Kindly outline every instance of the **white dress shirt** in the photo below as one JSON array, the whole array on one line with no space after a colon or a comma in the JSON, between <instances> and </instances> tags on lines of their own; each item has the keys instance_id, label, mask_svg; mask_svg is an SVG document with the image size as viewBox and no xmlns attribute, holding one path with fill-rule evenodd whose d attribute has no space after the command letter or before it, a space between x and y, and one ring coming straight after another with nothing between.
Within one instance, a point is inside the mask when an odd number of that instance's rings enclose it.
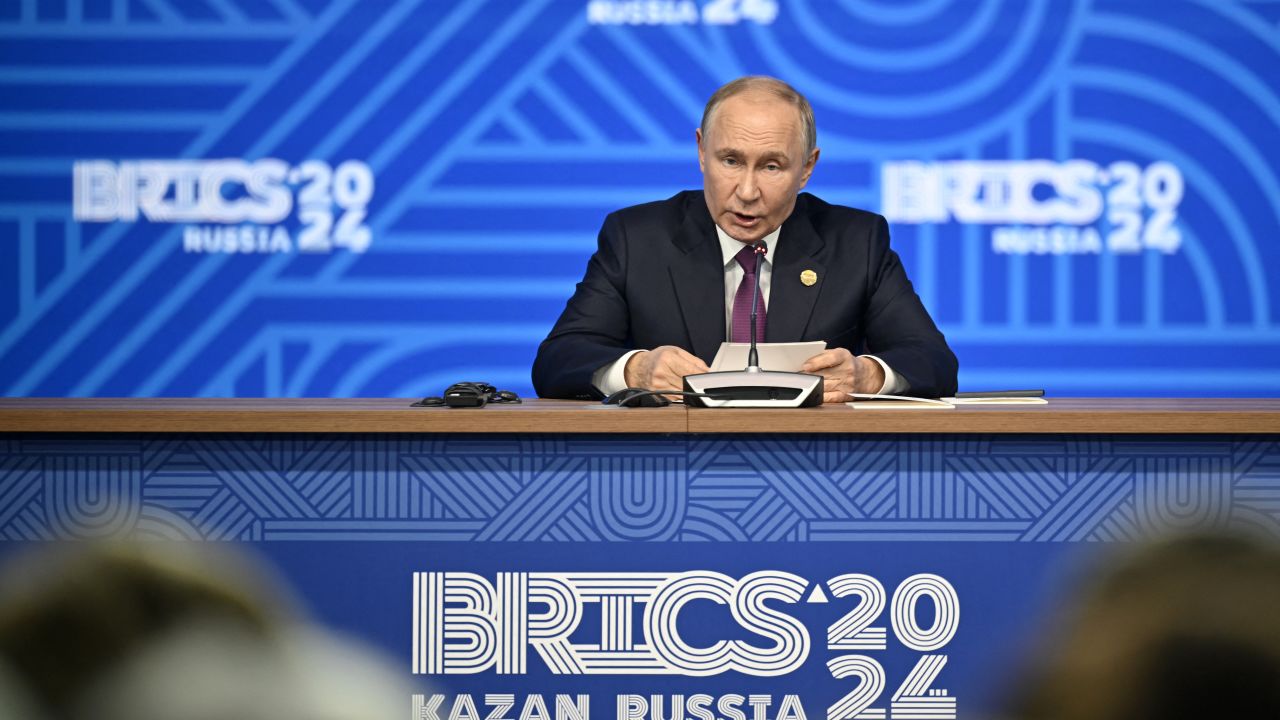
<instances>
[{"instance_id":1,"label":"white dress shirt","mask_svg":"<svg viewBox=\"0 0 1280 720\"><path fill-rule=\"evenodd\" d=\"M732 315L735 296L745 272L736 260L736 254L742 250L743 243L733 238L717 225L716 230L722 253L725 283L725 338L732 338ZM628 352L615 361L596 370L592 377L593 386L606 396L626 388L625 367L628 360L643 348ZM767 313L770 295L772 268L771 258L776 252L780 240L781 226L764 238L768 251L763 258L759 273L759 280L762 298ZM873 355L864 355L879 364L884 371L885 381L879 392L883 394L895 394L905 389L905 384L884 361Z\"/></svg>"}]
</instances>

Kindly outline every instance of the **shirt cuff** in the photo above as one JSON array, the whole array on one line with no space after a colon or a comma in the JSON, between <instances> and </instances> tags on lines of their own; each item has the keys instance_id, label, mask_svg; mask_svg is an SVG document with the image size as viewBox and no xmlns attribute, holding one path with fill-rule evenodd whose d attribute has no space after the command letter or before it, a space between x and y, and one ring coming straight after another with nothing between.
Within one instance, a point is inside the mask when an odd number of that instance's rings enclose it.
<instances>
[{"instance_id":1,"label":"shirt cuff","mask_svg":"<svg viewBox=\"0 0 1280 720\"><path fill-rule=\"evenodd\" d=\"M606 396L627 388L625 376L625 367L628 360L634 355L644 350L632 350L623 355L615 361L599 368L592 374L592 384L599 391Z\"/></svg>"},{"instance_id":2,"label":"shirt cuff","mask_svg":"<svg viewBox=\"0 0 1280 720\"><path fill-rule=\"evenodd\" d=\"M875 361L882 368L885 378L883 385L877 394L882 394L893 395L901 393L907 389L906 384L884 361L874 355L864 355L859 357L865 357Z\"/></svg>"}]
</instances>

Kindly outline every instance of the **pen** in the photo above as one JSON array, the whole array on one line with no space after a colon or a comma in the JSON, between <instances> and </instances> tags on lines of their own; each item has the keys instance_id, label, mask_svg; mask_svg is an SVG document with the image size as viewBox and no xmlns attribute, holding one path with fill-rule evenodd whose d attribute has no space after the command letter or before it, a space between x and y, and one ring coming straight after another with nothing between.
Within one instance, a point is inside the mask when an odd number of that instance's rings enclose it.
<instances>
[{"instance_id":1,"label":"pen","mask_svg":"<svg viewBox=\"0 0 1280 720\"><path fill-rule=\"evenodd\" d=\"M958 399L963 398L993 398L1008 397L1012 398L1021 397L1041 397L1045 394L1043 389L1023 389L1019 390L985 391L957 392L954 397Z\"/></svg>"}]
</instances>

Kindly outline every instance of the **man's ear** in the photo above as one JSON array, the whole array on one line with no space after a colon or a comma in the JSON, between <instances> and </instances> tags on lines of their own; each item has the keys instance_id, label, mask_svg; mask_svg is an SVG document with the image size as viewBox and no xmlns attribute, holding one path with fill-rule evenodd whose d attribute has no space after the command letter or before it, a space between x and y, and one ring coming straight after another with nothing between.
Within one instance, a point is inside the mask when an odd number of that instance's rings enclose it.
<instances>
[{"instance_id":1,"label":"man's ear","mask_svg":"<svg viewBox=\"0 0 1280 720\"><path fill-rule=\"evenodd\" d=\"M800 186L803 188L809 180L814 170L820 154L820 148L815 148L810 156L803 169Z\"/></svg>"},{"instance_id":2,"label":"man's ear","mask_svg":"<svg viewBox=\"0 0 1280 720\"><path fill-rule=\"evenodd\" d=\"M700 128L695 128L695 137L697 148L698 162L700 170L705 173L705 166L704 155L703 138L702 133Z\"/></svg>"}]
</instances>

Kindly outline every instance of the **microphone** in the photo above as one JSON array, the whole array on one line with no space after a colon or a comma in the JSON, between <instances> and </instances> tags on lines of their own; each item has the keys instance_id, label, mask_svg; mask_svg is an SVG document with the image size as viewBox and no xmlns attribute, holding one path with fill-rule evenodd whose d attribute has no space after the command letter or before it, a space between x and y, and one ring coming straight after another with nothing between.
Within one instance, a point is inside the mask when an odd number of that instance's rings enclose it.
<instances>
[{"instance_id":1,"label":"microphone","mask_svg":"<svg viewBox=\"0 0 1280 720\"><path fill-rule=\"evenodd\" d=\"M768 249L764 240L757 240L752 246L755 252L755 285L751 308L750 325L750 343L747 366L744 370L701 373L683 377L683 389L688 393L686 403L690 406L712 408L753 407L760 408L809 407L822 405L824 390L823 378L819 375L761 370L759 365L757 328L758 306L761 297L760 284L760 271L762 260Z\"/></svg>"},{"instance_id":2,"label":"microphone","mask_svg":"<svg viewBox=\"0 0 1280 720\"><path fill-rule=\"evenodd\" d=\"M750 342L747 371L759 371L759 366L757 348L757 332L758 302L761 295L760 284L760 272L762 259L768 250L767 243L762 239L753 243L755 265L754 274L754 292L752 298L752 306L750 320Z\"/></svg>"}]
</instances>

